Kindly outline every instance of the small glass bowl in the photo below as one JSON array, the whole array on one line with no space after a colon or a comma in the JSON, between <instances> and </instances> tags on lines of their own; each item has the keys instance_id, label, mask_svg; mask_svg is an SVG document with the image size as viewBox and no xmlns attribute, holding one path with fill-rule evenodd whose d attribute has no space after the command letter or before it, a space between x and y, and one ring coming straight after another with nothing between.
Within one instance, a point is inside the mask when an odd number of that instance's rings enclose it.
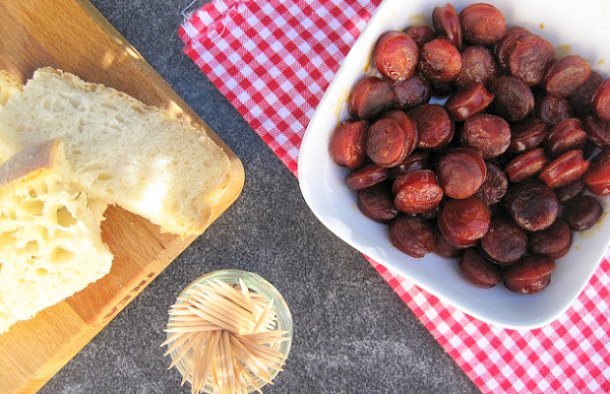
<instances>
[{"instance_id":1,"label":"small glass bowl","mask_svg":"<svg viewBox=\"0 0 610 394\"><path fill-rule=\"evenodd\" d=\"M276 327L272 327L273 330L283 330L288 332L287 337L288 339L280 343L277 349L287 359L291 346L293 334L293 324L291 314L288 305L282 296L274 286L257 274L245 271L232 269L225 269L212 272L199 277L186 287L179 295L176 303L180 303L183 300L188 297L190 291L195 290L206 285L214 280L219 280L230 285L239 285L239 279L243 281L250 291L263 295L266 298L273 301L272 309L277 314ZM184 378L192 354L188 354L175 365L177 369ZM212 386L206 385L203 392L209 393L213 392ZM271 378L274 379L280 371L276 369L271 372ZM257 379L257 384L261 387L265 386L265 382ZM172 362L178 351L173 351L170 355ZM254 387L249 386L248 392L256 391ZM190 383L190 377L186 380Z\"/></svg>"}]
</instances>

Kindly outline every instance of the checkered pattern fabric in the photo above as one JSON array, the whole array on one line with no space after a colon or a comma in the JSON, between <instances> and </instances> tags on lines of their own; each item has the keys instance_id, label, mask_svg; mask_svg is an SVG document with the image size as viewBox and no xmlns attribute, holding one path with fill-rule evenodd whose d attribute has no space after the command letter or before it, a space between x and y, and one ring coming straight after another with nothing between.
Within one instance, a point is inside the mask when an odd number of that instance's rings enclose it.
<instances>
[{"instance_id":1,"label":"checkered pattern fabric","mask_svg":"<svg viewBox=\"0 0 610 394\"><path fill-rule=\"evenodd\" d=\"M296 175L298 150L306 126L325 90L339 66L380 1L348 0L213 0L191 15L178 30L185 44L184 51L201 69L292 172ZM516 392L610 392L610 260L604 259L587 286L573 306L558 320L543 328L527 331L506 330L483 323L444 303L373 261L369 261L481 390L494 393Z\"/></svg>"}]
</instances>

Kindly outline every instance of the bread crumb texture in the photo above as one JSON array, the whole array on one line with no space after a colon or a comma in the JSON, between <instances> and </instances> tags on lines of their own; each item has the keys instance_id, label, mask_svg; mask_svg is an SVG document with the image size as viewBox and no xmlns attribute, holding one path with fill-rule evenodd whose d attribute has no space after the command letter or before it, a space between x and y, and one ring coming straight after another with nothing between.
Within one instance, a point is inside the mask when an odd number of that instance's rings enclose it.
<instances>
[{"instance_id":1,"label":"bread crumb texture","mask_svg":"<svg viewBox=\"0 0 610 394\"><path fill-rule=\"evenodd\" d=\"M33 317L37 312L70 296L108 273L111 267L112 255L101 239L100 227L101 215L98 210L92 210L85 193L80 192L70 180L69 171L60 141L56 140L29 147L11 158L0 167L0 333L4 332L15 322Z\"/></svg>"},{"instance_id":2,"label":"bread crumb texture","mask_svg":"<svg viewBox=\"0 0 610 394\"><path fill-rule=\"evenodd\" d=\"M161 227L162 231L188 236L202 233L209 223L212 208L228 187L230 179L230 163L227 155L202 130L180 120L173 119L166 111L146 105L123 93L101 85L84 82L74 75L49 68L44 68L36 71L19 94L14 94L0 111L0 162L26 147L53 139L60 139L64 142L67 161L75 175L76 185L93 199L119 205L148 219Z\"/></svg>"}]
</instances>

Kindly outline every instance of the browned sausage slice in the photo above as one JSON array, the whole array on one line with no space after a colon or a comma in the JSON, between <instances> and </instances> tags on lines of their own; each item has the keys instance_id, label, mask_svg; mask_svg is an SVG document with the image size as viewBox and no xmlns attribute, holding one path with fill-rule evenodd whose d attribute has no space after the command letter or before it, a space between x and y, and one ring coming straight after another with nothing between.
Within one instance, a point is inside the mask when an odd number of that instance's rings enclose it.
<instances>
[{"instance_id":1,"label":"browned sausage slice","mask_svg":"<svg viewBox=\"0 0 610 394\"><path fill-rule=\"evenodd\" d=\"M563 154L548 164L540 174L540 178L545 184L551 188L557 188L568 184L577 180L586 172L589 167L589 162L583 158L583 154L581 150L571 150Z\"/></svg>"},{"instance_id":2,"label":"browned sausage slice","mask_svg":"<svg viewBox=\"0 0 610 394\"><path fill-rule=\"evenodd\" d=\"M477 83L482 83L487 86L494 80L498 72L497 66L492 53L490 50L482 46L470 46L463 50L461 55L462 61L462 68L455 81L456 85L460 88L464 88Z\"/></svg>"},{"instance_id":3,"label":"browned sausage slice","mask_svg":"<svg viewBox=\"0 0 610 394\"><path fill-rule=\"evenodd\" d=\"M368 188L359 190L357 194L357 205L361 212L366 216L378 222L388 222L398 215L398 211L393 204L393 200L390 188L387 183L381 183Z\"/></svg>"},{"instance_id":4,"label":"browned sausage slice","mask_svg":"<svg viewBox=\"0 0 610 394\"><path fill-rule=\"evenodd\" d=\"M423 75L431 81L442 82L448 82L454 80L458 75L462 66L460 54L454 45L448 40L444 38L436 38L422 46L420 60L420 68Z\"/></svg>"},{"instance_id":5,"label":"browned sausage slice","mask_svg":"<svg viewBox=\"0 0 610 394\"><path fill-rule=\"evenodd\" d=\"M366 158L365 148L365 137L368 124L364 121L346 121L339 125L331 137L330 146L330 154L334 161L339 165L354 169L360 167L364 162Z\"/></svg>"},{"instance_id":6,"label":"browned sausage slice","mask_svg":"<svg viewBox=\"0 0 610 394\"><path fill-rule=\"evenodd\" d=\"M448 242L459 247L466 247L474 245L481 238L487 233L490 222L490 213L488 207L480 200L476 196L461 200L449 200L442 209L438 219L438 225L441 232Z\"/></svg>"},{"instance_id":7,"label":"browned sausage slice","mask_svg":"<svg viewBox=\"0 0 610 394\"><path fill-rule=\"evenodd\" d=\"M395 106L396 100L391 80L386 79L382 80L373 76L366 76L357 82L355 86L353 87L348 100L348 110L351 115L360 119L370 119L387 110Z\"/></svg>"},{"instance_id":8,"label":"browned sausage slice","mask_svg":"<svg viewBox=\"0 0 610 394\"><path fill-rule=\"evenodd\" d=\"M506 23L504 15L495 7L489 4L480 3L470 5L463 9L459 16L464 37L469 42L476 45L490 45L500 40L506 34Z\"/></svg>"},{"instance_id":9,"label":"browned sausage slice","mask_svg":"<svg viewBox=\"0 0 610 394\"><path fill-rule=\"evenodd\" d=\"M484 182L486 174L486 166L479 151L467 148L456 148L441 157L437 165L437 175L441 186L445 194L449 197L456 199L464 199L474 195Z\"/></svg>"},{"instance_id":10,"label":"browned sausage slice","mask_svg":"<svg viewBox=\"0 0 610 394\"><path fill-rule=\"evenodd\" d=\"M445 107L454 120L460 122L484 111L494 99L494 95L489 92L482 83L477 83L468 87L449 98L445 105Z\"/></svg>"},{"instance_id":11,"label":"browned sausage slice","mask_svg":"<svg viewBox=\"0 0 610 394\"><path fill-rule=\"evenodd\" d=\"M509 124L502 118L494 115L486 114L478 114L478 115L468 118L464 124L464 128L462 134L462 145L479 150L485 159L497 157L507 150L511 140L511 136Z\"/></svg>"},{"instance_id":12,"label":"browned sausage slice","mask_svg":"<svg viewBox=\"0 0 610 394\"><path fill-rule=\"evenodd\" d=\"M584 59L576 55L571 55L563 58L551 66L546 75L544 81L544 85L546 90L549 95L559 98L565 98L573 94L587 82L591 74L591 67Z\"/></svg>"},{"instance_id":13,"label":"browned sausage slice","mask_svg":"<svg viewBox=\"0 0 610 394\"><path fill-rule=\"evenodd\" d=\"M601 120L606 122L610 122L610 80L604 80L598 88L596 93L593 99L593 107L597 115Z\"/></svg>"},{"instance_id":14,"label":"browned sausage slice","mask_svg":"<svg viewBox=\"0 0 610 394\"><path fill-rule=\"evenodd\" d=\"M422 258L428 253L434 250L435 242L435 235L432 226L424 219L417 217L398 216L389 226L389 230L390 240L393 245L402 252L414 258Z\"/></svg>"},{"instance_id":15,"label":"browned sausage slice","mask_svg":"<svg viewBox=\"0 0 610 394\"><path fill-rule=\"evenodd\" d=\"M381 74L393 80L404 80L410 78L414 72L419 60L419 47L409 35L400 31L387 31L380 36L377 41L373 53L373 59L376 66Z\"/></svg>"},{"instance_id":16,"label":"browned sausage slice","mask_svg":"<svg viewBox=\"0 0 610 394\"><path fill-rule=\"evenodd\" d=\"M446 36L449 40L456 48L460 49L462 45L462 30L457 12L453 5L447 3L445 6L439 7L435 7L432 14L433 25L438 34Z\"/></svg>"}]
</instances>

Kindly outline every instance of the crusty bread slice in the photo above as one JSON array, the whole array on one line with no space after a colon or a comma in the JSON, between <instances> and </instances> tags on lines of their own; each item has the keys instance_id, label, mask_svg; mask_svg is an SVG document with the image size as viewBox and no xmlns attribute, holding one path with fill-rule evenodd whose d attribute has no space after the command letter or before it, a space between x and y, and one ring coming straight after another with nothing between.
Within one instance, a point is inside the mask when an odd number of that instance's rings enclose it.
<instances>
[{"instance_id":1,"label":"crusty bread slice","mask_svg":"<svg viewBox=\"0 0 610 394\"><path fill-rule=\"evenodd\" d=\"M166 111L146 105L125 94L98 84L85 83L76 76L49 68L44 68L36 71L21 93L15 95L0 111L0 161L27 146L56 138L64 140L67 160L75 173L78 184L91 198L120 206L144 217L161 227L162 231L184 235L200 234L209 224L211 208L230 183L229 157L200 129L179 120L172 119Z\"/></svg>"},{"instance_id":2,"label":"crusty bread slice","mask_svg":"<svg viewBox=\"0 0 610 394\"><path fill-rule=\"evenodd\" d=\"M21 83L9 73L3 70L0 70L0 106L5 105L9 98L16 93L21 91L23 87Z\"/></svg>"},{"instance_id":3,"label":"crusty bread slice","mask_svg":"<svg viewBox=\"0 0 610 394\"><path fill-rule=\"evenodd\" d=\"M70 180L70 170L66 162L61 141L55 140L31 146L6 161L0 168L0 333L4 332L15 322L33 317L37 312L66 298L100 278L109 272L113 256L101 239L100 226L100 215L93 212L89 206L86 194L78 190Z\"/></svg>"}]
</instances>

